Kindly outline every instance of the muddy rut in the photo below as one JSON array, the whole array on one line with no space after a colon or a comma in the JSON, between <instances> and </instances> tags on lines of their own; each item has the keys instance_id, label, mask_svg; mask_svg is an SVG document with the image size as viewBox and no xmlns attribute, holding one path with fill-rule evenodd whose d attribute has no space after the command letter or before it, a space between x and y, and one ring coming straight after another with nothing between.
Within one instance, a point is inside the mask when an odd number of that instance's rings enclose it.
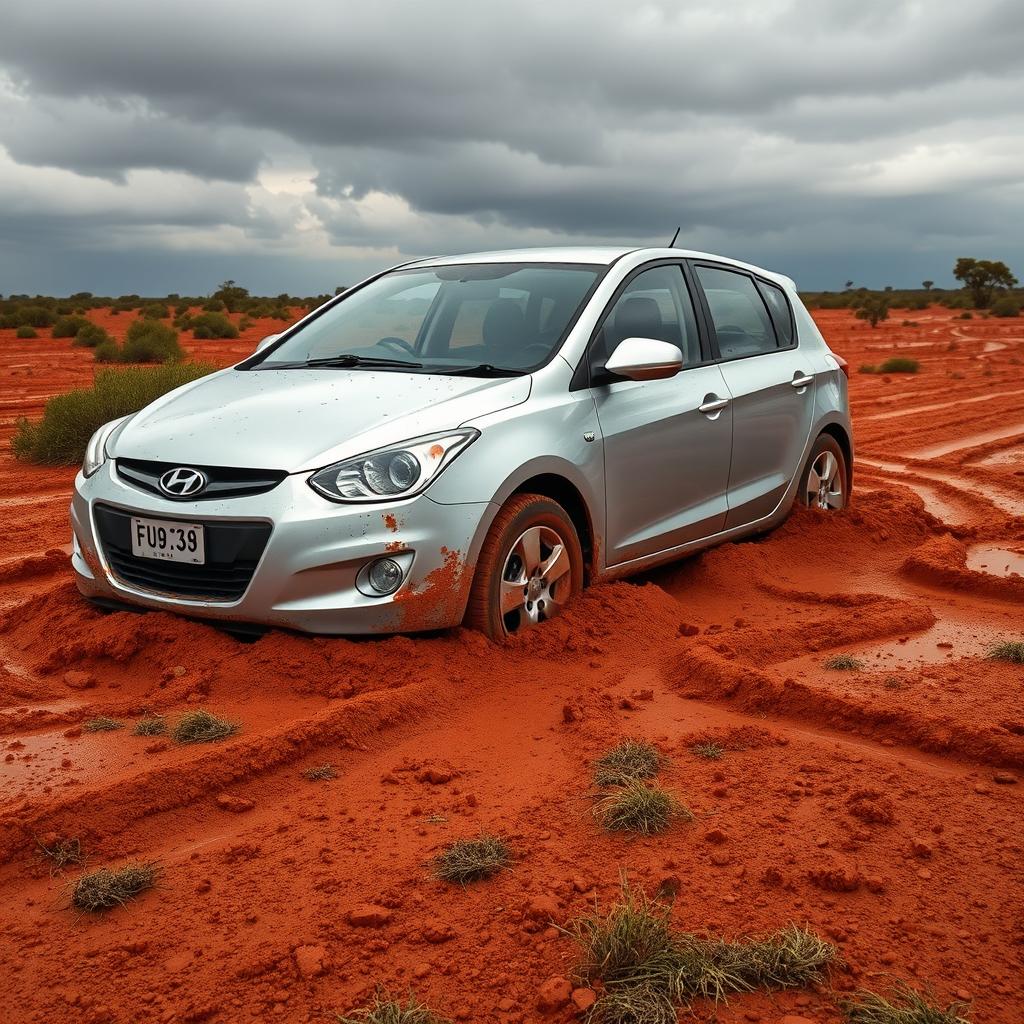
<instances>
[{"instance_id":1,"label":"muddy rut","mask_svg":"<svg viewBox=\"0 0 1024 1024\"><path fill-rule=\"evenodd\" d=\"M15 465L5 447L18 415L38 415L46 398L92 378L92 353L46 337L26 342L0 330L0 503L5 527L0 542L0 986L11 1022L316 1021L359 1004L378 982L398 994L410 989L456 1021L573 1020L570 1009L541 1015L537 992L551 976L572 976L574 945L552 925L614 898L622 871L651 892L667 880L679 893L672 913L681 927L738 935L803 921L838 944L844 961L827 986L805 992L742 995L723 1007L694 1006L698 1020L774 1022L786 1015L838 1023L837 996L856 988L884 989L896 978L971 1002L975 1021L1018 1022L1024 991L1024 667L986 658L994 642L1024 638L1024 321L957 318L938 306L871 329L842 310L815 313L828 340L853 368L901 353L921 361L918 375L850 375L858 454L853 507L835 516L801 510L771 536L723 547L634 581L593 587L565 617L500 650L468 631L360 642L272 633L246 644L207 626L160 614L100 613L80 601L66 570L67 498L74 471ZM602 833L592 815L591 760L623 736L648 737L671 759L661 776L695 815L663 836L633 841ZM124 910L91 920L66 908L77 869L52 878L35 845L56 836L79 837L93 867L138 858L162 863L160 886ZM452 890L431 878L428 861L447 843L488 829L509 838L515 866L487 884ZM176 717L200 706L241 724L223 743L189 746L131 733L141 715ZM193 355L228 365L275 326L257 321L238 342L188 342ZM122 730L90 734L82 724L101 714L125 723ZM309 783L302 771L329 762L337 778ZM722 758L705 761L690 750L699 741L719 744ZM116 337L130 318L93 314ZM854 659L849 670L825 667L837 653Z\"/></svg>"}]
</instances>

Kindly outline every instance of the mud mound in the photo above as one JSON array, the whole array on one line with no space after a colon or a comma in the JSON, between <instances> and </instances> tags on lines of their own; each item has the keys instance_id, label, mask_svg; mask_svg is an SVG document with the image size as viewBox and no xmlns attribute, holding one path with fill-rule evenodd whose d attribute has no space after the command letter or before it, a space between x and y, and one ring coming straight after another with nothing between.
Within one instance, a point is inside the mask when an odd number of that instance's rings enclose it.
<instances>
[{"instance_id":1,"label":"mud mound","mask_svg":"<svg viewBox=\"0 0 1024 1024\"><path fill-rule=\"evenodd\" d=\"M1017 575L1004 577L967 568L967 549L963 543L948 534L930 539L907 557L902 566L902 571L909 576L928 584L954 589L967 594L973 593L1017 601L1024 601L1024 577Z\"/></svg>"}]
</instances>

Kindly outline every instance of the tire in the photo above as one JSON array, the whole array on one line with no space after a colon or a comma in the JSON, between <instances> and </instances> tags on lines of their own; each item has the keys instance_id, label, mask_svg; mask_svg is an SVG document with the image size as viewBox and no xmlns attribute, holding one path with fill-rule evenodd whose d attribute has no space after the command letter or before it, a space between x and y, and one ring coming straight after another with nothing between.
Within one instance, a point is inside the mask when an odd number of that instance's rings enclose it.
<instances>
[{"instance_id":1,"label":"tire","mask_svg":"<svg viewBox=\"0 0 1024 1024\"><path fill-rule=\"evenodd\" d=\"M556 616L582 590L584 574L583 554L577 531L564 509L550 498L534 494L513 495L499 511L489 529L480 553L464 619L464 625L482 632L494 641L501 642L519 631ZM559 556L555 550L559 544L562 550Z\"/></svg>"},{"instance_id":2,"label":"tire","mask_svg":"<svg viewBox=\"0 0 1024 1024\"><path fill-rule=\"evenodd\" d=\"M802 474L797 499L805 505L827 511L835 511L846 507L849 500L849 475L844 452L835 438L828 434L821 434L815 441Z\"/></svg>"}]
</instances>

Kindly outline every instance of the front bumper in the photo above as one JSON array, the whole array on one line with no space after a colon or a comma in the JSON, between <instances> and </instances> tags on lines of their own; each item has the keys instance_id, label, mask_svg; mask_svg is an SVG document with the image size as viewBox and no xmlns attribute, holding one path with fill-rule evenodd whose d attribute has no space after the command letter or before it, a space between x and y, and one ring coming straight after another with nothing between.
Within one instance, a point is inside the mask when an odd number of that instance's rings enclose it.
<instances>
[{"instance_id":1,"label":"front bumper","mask_svg":"<svg viewBox=\"0 0 1024 1024\"><path fill-rule=\"evenodd\" d=\"M189 502L170 501L127 484L117 474L111 459L90 477L77 475L71 509L73 535L72 565L80 592L88 598L113 601L226 622L256 623L327 634L372 634L426 630L454 626L462 620L478 549L496 509L491 503L441 504L424 495L393 504L345 505L329 502L310 489L304 475L289 476L269 492L252 496ZM127 582L113 570L96 524L96 504L136 514L210 524L253 523L270 524L270 536L243 595L236 600L197 599ZM413 556L403 584L393 596L367 597L355 586L358 573L371 559L398 551Z\"/></svg>"}]
</instances>

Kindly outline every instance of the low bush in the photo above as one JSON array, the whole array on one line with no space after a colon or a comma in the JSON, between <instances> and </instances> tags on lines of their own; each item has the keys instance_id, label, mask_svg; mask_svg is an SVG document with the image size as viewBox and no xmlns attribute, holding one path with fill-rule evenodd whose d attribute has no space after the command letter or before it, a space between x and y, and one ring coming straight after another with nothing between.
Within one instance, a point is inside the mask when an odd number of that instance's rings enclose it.
<instances>
[{"instance_id":1,"label":"low bush","mask_svg":"<svg viewBox=\"0 0 1024 1024\"><path fill-rule=\"evenodd\" d=\"M450 846L433 860L434 875L444 881L462 884L489 878L501 871L511 863L511 853L507 844L500 838L485 834L476 839L458 841Z\"/></svg>"},{"instance_id":2,"label":"low bush","mask_svg":"<svg viewBox=\"0 0 1024 1024\"><path fill-rule=\"evenodd\" d=\"M156 320L167 319L170 315L170 311L167 305L163 303L148 303L142 307L141 312L142 319Z\"/></svg>"},{"instance_id":3,"label":"low bush","mask_svg":"<svg viewBox=\"0 0 1024 1024\"><path fill-rule=\"evenodd\" d=\"M1019 300L1013 296L1003 296L996 301L992 306L990 311L992 316L1000 318L1009 318L1020 316L1021 305Z\"/></svg>"},{"instance_id":4,"label":"low bush","mask_svg":"<svg viewBox=\"0 0 1024 1024\"><path fill-rule=\"evenodd\" d=\"M860 659L848 654L838 654L826 658L823 664L826 669L842 671L857 671L863 669L863 663Z\"/></svg>"},{"instance_id":5,"label":"low bush","mask_svg":"<svg viewBox=\"0 0 1024 1024\"><path fill-rule=\"evenodd\" d=\"M667 760L656 747L646 741L634 740L625 740L615 747L606 752L595 762L594 779L595 784L600 787L621 785L634 780L652 778Z\"/></svg>"},{"instance_id":6,"label":"low bush","mask_svg":"<svg viewBox=\"0 0 1024 1024\"><path fill-rule=\"evenodd\" d=\"M53 465L75 465L81 462L89 439L95 430L109 421L137 411L165 393L213 371L214 367L204 364L169 364L156 368L103 369L97 374L92 388L80 389L50 399L45 405L42 420L31 422L24 418L19 420L11 443L15 457L24 461ZM103 346L97 348L97 358Z\"/></svg>"},{"instance_id":7,"label":"low bush","mask_svg":"<svg viewBox=\"0 0 1024 1024\"><path fill-rule=\"evenodd\" d=\"M97 363L106 364L121 362L121 348L112 338L111 339L98 343L94 352L94 358Z\"/></svg>"},{"instance_id":8,"label":"low bush","mask_svg":"<svg viewBox=\"0 0 1024 1024\"><path fill-rule=\"evenodd\" d=\"M705 742L692 745L690 749L692 753L696 756L706 760L720 760L724 754L725 750L720 744L712 742Z\"/></svg>"},{"instance_id":9,"label":"low bush","mask_svg":"<svg viewBox=\"0 0 1024 1024\"><path fill-rule=\"evenodd\" d=\"M166 734L167 730L166 720L163 716L157 715L151 715L137 720L133 732L134 735L151 737Z\"/></svg>"},{"instance_id":10,"label":"low bush","mask_svg":"<svg viewBox=\"0 0 1024 1024\"><path fill-rule=\"evenodd\" d=\"M105 342L112 342L110 336L105 329L92 323L88 323L79 329L72 342L73 346L80 347L90 347L94 348Z\"/></svg>"},{"instance_id":11,"label":"low bush","mask_svg":"<svg viewBox=\"0 0 1024 1024\"><path fill-rule=\"evenodd\" d=\"M84 317L78 316L62 316L57 320L53 326L52 333L52 338L75 338L83 328L91 325L89 320Z\"/></svg>"},{"instance_id":12,"label":"low bush","mask_svg":"<svg viewBox=\"0 0 1024 1024\"><path fill-rule=\"evenodd\" d=\"M841 1006L846 1024L969 1024L963 1015L967 1008L964 1003L953 1003L942 1009L929 997L901 983L887 998L873 992L858 992L853 999L843 999Z\"/></svg>"},{"instance_id":13,"label":"low bush","mask_svg":"<svg viewBox=\"0 0 1024 1024\"><path fill-rule=\"evenodd\" d=\"M303 770L302 775L307 781L328 781L337 778L338 773L334 767L328 763L310 767Z\"/></svg>"},{"instance_id":14,"label":"low bush","mask_svg":"<svg viewBox=\"0 0 1024 1024\"><path fill-rule=\"evenodd\" d=\"M76 838L55 838L44 843L38 836L36 840L39 856L49 862L51 877L63 873L63 868L69 865L81 866L85 864L85 859L80 840Z\"/></svg>"},{"instance_id":15,"label":"low bush","mask_svg":"<svg viewBox=\"0 0 1024 1024\"><path fill-rule=\"evenodd\" d=\"M98 716L83 723L82 729L87 732L98 732L119 730L123 728L123 723L119 721L106 716Z\"/></svg>"},{"instance_id":16,"label":"low bush","mask_svg":"<svg viewBox=\"0 0 1024 1024\"><path fill-rule=\"evenodd\" d=\"M129 326L120 356L121 361L132 363L163 363L184 359L184 353L178 341L177 332L171 327L156 320L137 319Z\"/></svg>"},{"instance_id":17,"label":"low bush","mask_svg":"<svg viewBox=\"0 0 1024 1024\"><path fill-rule=\"evenodd\" d=\"M211 299L202 304L202 310L206 312L224 312L225 308L225 304L220 299Z\"/></svg>"},{"instance_id":18,"label":"low bush","mask_svg":"<svg viewBox=\"0 0 1024 1024\"><path fill-rule=\"evenodd\" d=\"M135 863L116 870L103 868L82 876L72 890L71 902L76 909L93 912L100 912L124 905L144 891L155 885L159 872L158 864L153 863Z\"/></svg>"},{"instance_id":19,"label":"low bush","mask_svg":"<svg viewBox=\"0 0 1024 1024\"><path fill-rule=\"evenodd\" d=\"M190 325L194 338L199 339L216 339L235 338L239 337L239 331L226 315L216 312L205 312L191 318Z\"/></svg>"},{"instance_id":20,"label":"low bush","mask_svg":"<svg viewBox=\"0 0 1024 1024\"><path fill-rule=\"evenodd\" d=\"M180 743L194 743L219 741L236 733L240 729L239 724L222 719L208 711L201 709L184 714L174 727L171 738Z\"/></svg>"},{"instance_id":21,"label":"low bush","mask_svg":"<svg viewBox=\"0 0 1024 1024\"><path fill-rule=\"evenodd\" d=\"M52 327L57 319L56 313L48 308L36 306L24 306L17 310L18 323L36 328Z\"/></svg>"},{"instance_id":22,"label":"low bush","mask_svg":"<svg viewBox=\"0 0 1024 1024\"><path fill-rule=\"evenodd\" d=\"M648 784L641 780L633 780L612 792L601 797L595 807L595 813L607 831L627 831L650 835L666 831L675 820L692 821L692 813L670 793L655 785Z\"/></svg>"},{"instance_id":23,"label":"low bush","mask_svg":"<svg viewBox=\"0 0 1024 1024\"><path fill-rule=\"evenodd\" d=\"M920 366L918 361L914 359L905 357L893 357L888 359L879 366L878 372L883 373L918 373Z\"/></svg>"},{"instance_id":24,"label":"low bush","mask_svg":"<svg viewBox=\"0 0 1024 1024\"><path fill-rule=\"evenodd\" d=\"M33 339L38 337L37 331L31 326L24 324L17 327L16 332L16 338L21 339Z\"/></svg>"},{"instance_id":25,"label":"low bush","mask_svg":"<svg viewBox=\"0 0 1024 1024\"><path fill-rule=\"evenodd\" d=\"M370 1005L354 1011L349 1015L335 1014L336 1024L450 1024L449 1020L438 1015L410 994L405 1002L392 999L378 989Z\"/></svg>"},{"instance_id":26,"label":"low bush","mask_svg":"<svg viewBox=\"0 0 1024 1024\"><path fill-rule=\"evenodd\" d=\"M1004 661L1017 664L1024 664L1024 640L1017 640L1013 641L1005 641L997 643L989 650L988 655L989 659Z\"/></svg>"}]
</instances>

